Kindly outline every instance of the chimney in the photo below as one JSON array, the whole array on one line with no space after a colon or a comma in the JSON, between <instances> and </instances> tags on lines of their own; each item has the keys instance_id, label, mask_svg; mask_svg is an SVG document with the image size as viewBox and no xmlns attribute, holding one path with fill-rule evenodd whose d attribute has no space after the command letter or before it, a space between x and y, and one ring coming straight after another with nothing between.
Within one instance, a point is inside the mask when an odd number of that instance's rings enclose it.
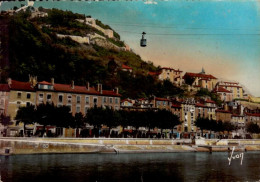
<instances>
[{"instance_id":1,"label":"chimney","mask_svg":"<svg viewBox=\"0 0 260 182\"><path fill-rule=\"evenodd\" d=\"M99 91L102 95L102 84L100 84L96 85L98 86L98 93Z\"/></svg>"},{"instance_id":2,"label":"chimney","mask_svg":"<svg viewBox=\"0 0 260 182\"><path fill-rule=\"evenodd\" d=\"M117 86L115 89L115 93L118 94L119 94L119 90Z\"/></svg>"},{"instance_id":3,"label":"chimney","mask_svg":"<svg viewBox=\"0 0 260 182\"><path fill-rule=\"evenodd\" d=\"M229 111L229 107L228 107L227 103L225 103L224 108L225 111Z\"/></svg>"},{"instance_id":4,"label":"chimney","mask_svg":"<svg viewBox=\"0 0 260 182\"><path fill-rule=\"evenodd\" d=\"M86 88L89 92L90 88L90 83L88 81L86 84Z\"/></svg>"},{"instance_id":5,"label":"chimney","mask_svg":"<svg viewBox=\"0 0 260 182\"><path fill-rule=\"evenodd\" d=\"M7 83L9 87L10 88L11 88L12 80L13 79L9 78L7 79Z\"/></svg>"},{"instance_id":6,"label":"chimney","mask_svg":"<svg viewBox=\"0 0 260 182\"><path fill-rule=\"evenodd\" d=\"M74 80L72 80L71 83L71 88L74 89Z\"/></svg>"},{"instance_id":7,"label":"chimney","mask_svg":"<svg viewBox=\"0 0 260 182\"><path fill-rule=\"evenodd\" d=\"M54 83L54 78L51 78L51 84L53 87Z\"/></svg>"}]
</instances>

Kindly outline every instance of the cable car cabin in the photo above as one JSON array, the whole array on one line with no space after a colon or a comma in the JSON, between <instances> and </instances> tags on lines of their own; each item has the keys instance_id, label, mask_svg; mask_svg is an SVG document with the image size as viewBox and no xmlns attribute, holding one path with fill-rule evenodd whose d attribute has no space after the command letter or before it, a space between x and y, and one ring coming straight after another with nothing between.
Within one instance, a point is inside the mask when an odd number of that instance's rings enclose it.
<instances>
[{"instance_id":1,"label":"cable car cabin","mask_svg":"<svg viewBox=\"0 0 260 182\"><path fill-rule=\"evenodd\" d=\"M140 41L140 46L142 47L146 47L146 44L147 42L144 36L146 33L144 31L142 34L142 39Z\"/></svg>"}]
</instances>

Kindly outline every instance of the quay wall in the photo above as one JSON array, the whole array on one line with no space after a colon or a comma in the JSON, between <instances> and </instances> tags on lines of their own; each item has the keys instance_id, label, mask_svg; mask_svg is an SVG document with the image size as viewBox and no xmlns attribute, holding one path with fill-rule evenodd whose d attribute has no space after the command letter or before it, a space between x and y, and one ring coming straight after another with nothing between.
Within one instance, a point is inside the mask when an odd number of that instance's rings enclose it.
<instances>
[{"instance_id":1,"label":"quay wall","mask_svg":"<svg viewBox=\"0 0 260 182\"><path fill-rule=\"evenodd\" d=\"M125 138L38 138L2 137L0 140L0 155L23 154L38 154L61 153L134 153L163 152L192 152L209 151L209 147L213 147L213 151L225 151L232 146L236 146L248 150L260 150L260 140L232 140L226 139L220 140L214 139L210 140L206 140L196 139L195 144L189 139L147 139Z\"/></svg>"}]
</instances>

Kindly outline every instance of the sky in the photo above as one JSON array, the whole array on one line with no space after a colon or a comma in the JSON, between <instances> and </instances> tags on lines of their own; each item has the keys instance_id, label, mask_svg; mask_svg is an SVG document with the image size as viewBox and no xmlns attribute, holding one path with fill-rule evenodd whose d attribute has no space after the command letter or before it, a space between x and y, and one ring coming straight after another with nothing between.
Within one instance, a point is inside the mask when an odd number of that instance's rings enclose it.
<instances>
[{"instance_id":1,"label":"sky","mask_svg":"<svg viewBox=\"0 0 260 182\"><path fill-rule=\"evenodd\" d=\"M250 94L260 97L260 1L248 0L231 0L227 1L223 0L192 0L188 1L180 0L172 1L152 1L156 3L146 3L142 1L128 1L120 2L116 1L104 2L87 2L83 1L75 2L67 1L63 2L35 2L35 7L42 6L48 8L57 8L90 15L94 18L100 20L104 23L109 25L117 32L121 35L121 39L146 61L152 61L155 65L159 65L183 70L185 72L192 72L196 73L200 72L203 67L207 73L224 80L237 81L243 85ZM147 48L140 47L141 32L146 32ZM13 3L2 3L2 8L13 5Z\"/></svg>"}]
</instances>

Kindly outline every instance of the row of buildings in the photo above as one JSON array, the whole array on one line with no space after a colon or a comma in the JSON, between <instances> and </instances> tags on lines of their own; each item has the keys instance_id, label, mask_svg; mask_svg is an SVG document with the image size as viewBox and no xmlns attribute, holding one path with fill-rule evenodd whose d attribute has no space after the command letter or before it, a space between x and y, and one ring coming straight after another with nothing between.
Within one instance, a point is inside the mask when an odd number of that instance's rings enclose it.
<instances>
[{"instance_id":1,"label":"row of buildings","mask_svg":"<svg viewBox=\"0 0 260 182\"><path fill-rule=\"evenodd\" d=\"M118 88L111 90L105 90L102 88L102 84L99 84L95 87L90 87L89 82L84 86L80 86L74 85L74 81L71 82L71 84L63 84L55 83L53 78L50 82L45 81L37 82L37 77L30 77L29 82L24 82L8 79L8 84L0 84L0 115L9 116L11 121L14 121L17 112L19 107L23 107L27 105L38 105L44 103L52 103L56 106L60 106L64 105L70 107L71 111L73 115L80 112L85 115L88 109L95 106L100 107L109 107L119 111L120 107L120 98L121 96L118 92ZM15 126L13 123L13 126L9 126L7 131L7 136L13 136L17 134L23 128L20 126Z\"/></svg>"},{"instance_id":2,"label":"row of buildings","mask_svg":"<svg viewBox=\"0 0 260 182\"><path fill-rule=\"evenodd\" d=\"M233 135L244 137L246 132L245 127L247 122L252 122L256 123L260 126L260 104L247 102L247 101L236 100L224 104L223 107L218 107L215 102L208 97L198 99L190 98L183 99L175 98L170 99L154 97L150 99L139 99L137 100L125 99L121 101L121 109L130 110L135 110L144 111L150 109L156 110L160 109L164 109L169 110L173 113L179 117L182 124L176 128L178 134L182 133L186 134L195 133L201 133L197 130L200 129L196 127L195 122L198 118L206 118L218 121L226 122L230 122L236 127L236 131Z\"/></svg>"},{"instance_id":3,"label":"row of buildings","mask_svg":"<svg viewBox=\"0 0 260 182\"><path fill-rule=\"evenodd\" d=\"M241 99L243 95L243 88L237 82L225 82L221 81L217 82L217 80L214 76L203 73L186 73L184 76L181 75L182 71L167 68L173 75L178 76L170 81L178 81L175 83L181 85L184 83L179 81L185 79L185 75L193 77L194 84L193 87L206 88L212 92L217 93L224 102L223 107L218 107L215 102L208 97L203 97L198 99L192 98L180 99L182 98L160 98L156 97L137 99L128 99L120 100L121 95L118 93L118 89L110 90L104 90L101 84L98 84L94 87L90 87L89 83L83 86L74 85L73 81L69 84L63 84L55 83L53 78L50 82L45 81L37 82L37 77L30 77L28 82L24 82L8 79L7 84L0 84L0 114L7 116L13 121L19 108L30 104L34 105L38 105L42 103L52 103L56 106L64 105L69 106L73 115L76 113L80 112L85 115L88 109L95 106L102 107L109 107L118 110L120 109L144 111L148 109L158 110L159 109L166 109L179 116L182 125L177 127L177 133L188 133L195 132L198 130L195 125L195 121L200 117L231 122L240 129L245 130L245 124L250 121L252 121L260 124L260 105L256 103L243 101ZM13 135L18 132L21 128L13 127L13 132L11 126L8 135ZM213 80L205 86L202 81L203 76ZM132 71L131 67L122 64L122 70L127 71ZM160 74L158 75L160 80L165 77Z\"/></svg>"},{"instance_id":4,"label":"row of buildings","mask_svg":"<svg viewBox=\"0 0 260 182\"><path fill-rule=\"evenodd\" d=\"M223 81L219 81L216 77L210 74L206 74L205 70L203 68L201 72L197 73L193 73L187 72L183 75L183 71L171 68L166 67L162 67L158 72L149 72L150 75L156 77L160 80L164 80L168 79L169 80L173 83L178 86L182 86L183 85L188 83L186 82L191 82L188 89L191 91L192 90L196 91L202 88L206 89L219 95L221 99L222 100L226 102L232 101L234 99L242 99L246 98L247 99L248 97L243 88L238 82Z\"/></svg>"}]
</instances>

